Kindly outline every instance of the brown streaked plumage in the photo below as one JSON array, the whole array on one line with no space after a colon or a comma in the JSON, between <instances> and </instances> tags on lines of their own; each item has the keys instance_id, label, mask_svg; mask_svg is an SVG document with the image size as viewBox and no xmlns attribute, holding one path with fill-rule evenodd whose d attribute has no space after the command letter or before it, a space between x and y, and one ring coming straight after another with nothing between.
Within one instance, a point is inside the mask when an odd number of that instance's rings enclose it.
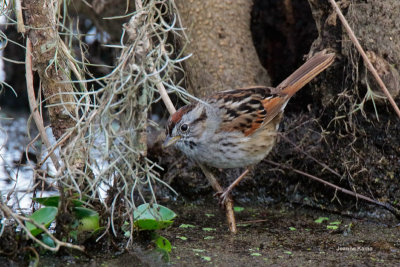
<instances>
[{"instance_id":1,"label":"brown streaked plumage","mask_svg":"<svg viewBox=\"0 0 400 267\"><path fill-rule=\"evenodd\" d=\"M207 98L202 102L188 105L183 107L170 117L166 130L167 136L164 145L168 146L174 144L190 158L200 163L219 168L228 168L247 167L258 163L270 152L276 141L276 134L285 106L292 96L313 78L332 64L334 60L334 54L318 53L305 63L275 88L258 86L219 92ZM244 176L242 175L223 192L222 197L223 201L231 190Z\"/></svg>"}]
</instances>

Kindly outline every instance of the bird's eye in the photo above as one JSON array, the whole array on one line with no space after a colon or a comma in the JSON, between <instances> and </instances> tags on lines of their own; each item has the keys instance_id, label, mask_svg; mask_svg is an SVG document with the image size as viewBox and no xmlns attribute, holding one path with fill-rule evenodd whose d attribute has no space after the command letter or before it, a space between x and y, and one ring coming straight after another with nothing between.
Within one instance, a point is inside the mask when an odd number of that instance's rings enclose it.
<instances>
[{"instance_id":1,"label":"bird's eye","mask_svg":"<svg viewBox=\"0 0 400 267\"><path fill-rule=\"evenodd\" d=\"M186 132L189 128L190 127L186 124L182 124L180 128L180 129L182 132Z\"/></svg>"}]
</instances>

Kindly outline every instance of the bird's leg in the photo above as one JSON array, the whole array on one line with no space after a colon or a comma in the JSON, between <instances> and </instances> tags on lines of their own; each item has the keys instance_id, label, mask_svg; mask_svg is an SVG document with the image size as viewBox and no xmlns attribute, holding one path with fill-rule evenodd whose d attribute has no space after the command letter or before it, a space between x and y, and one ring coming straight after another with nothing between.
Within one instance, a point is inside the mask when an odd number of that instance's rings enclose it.
<instances>
[{"instance_id":1,"label":"bird's leg","mask_svg":"<svg viewBox=\"0 0 400 267\"><path fill-rule=\"evenodd\" d=\"M229 194L233 189L233 188L237 186L242 179L244 179L249 172L250 170L250 168L248 168L233 182L221 193L219 193L219 201L221 205L224 205L225 201L226 201Z\"/></svg>"},{"instance_id":2,"label":"bird's leg","mask_svg":"<svg viewBox=\"0 0 400 267\"><path fill-rule=\"evenodd\" d=\"M228 223L229 231L233 233L237 233L237 229L235 219L233 208L233 200L228 196L227 196L224 203L223 204L225 208ZM212 172L209 169L209 168L202 164L199 164L200 167L208 180L215 191L220 192L224 189L220 186Z\"/></svg>"}]
</instances>

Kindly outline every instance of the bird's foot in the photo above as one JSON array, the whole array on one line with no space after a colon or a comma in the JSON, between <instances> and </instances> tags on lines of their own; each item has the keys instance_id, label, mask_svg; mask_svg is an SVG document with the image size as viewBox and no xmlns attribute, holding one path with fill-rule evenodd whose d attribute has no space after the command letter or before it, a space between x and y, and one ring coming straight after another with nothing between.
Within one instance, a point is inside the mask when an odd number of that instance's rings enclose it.
<instances>
[{"instance_id":1,"label":"bird's foot","mask_svg":"<svg viewBox=\"0 0 400 267\"><path fill-rule=\"evenodd\" d=\"M227 190L227 189L223 191L219 191L213 195L217 197L219 201L219 205L221 208L225 208L225 206L227 202L228 201L230 196L229 195L231 190Z\"/></svg>"}]
</instances>

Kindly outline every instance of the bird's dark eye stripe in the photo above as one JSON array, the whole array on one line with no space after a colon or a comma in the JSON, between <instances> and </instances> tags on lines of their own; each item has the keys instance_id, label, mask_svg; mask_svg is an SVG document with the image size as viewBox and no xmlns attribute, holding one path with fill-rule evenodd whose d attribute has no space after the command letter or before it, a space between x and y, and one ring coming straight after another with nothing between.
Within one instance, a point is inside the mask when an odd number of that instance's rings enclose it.
<instances>
[{"instance_id":1,"label":"bird's dark eye stripe","mask_svg":"<svg viewBox=\"0 0 400 267\"><path fill-rule=\"evenodd\" d=\"M173 121L169 121L166 128L166 135L172 136L170 135L172 135L172 131L175 126L175 123Z\"/></svg>"},{"instance_id":2,"label":"bird's dark eye stripe","mask_svg":"<svg viewBox=\"0 0 400 267\"><path fill-rule=\"evenodd\" d=\"M203 110L200 117L193 121L192 124L193 125L197 124L197 123L205 121L207 118L206 110L204 108Z\"/></svg>"}]
</instances>

